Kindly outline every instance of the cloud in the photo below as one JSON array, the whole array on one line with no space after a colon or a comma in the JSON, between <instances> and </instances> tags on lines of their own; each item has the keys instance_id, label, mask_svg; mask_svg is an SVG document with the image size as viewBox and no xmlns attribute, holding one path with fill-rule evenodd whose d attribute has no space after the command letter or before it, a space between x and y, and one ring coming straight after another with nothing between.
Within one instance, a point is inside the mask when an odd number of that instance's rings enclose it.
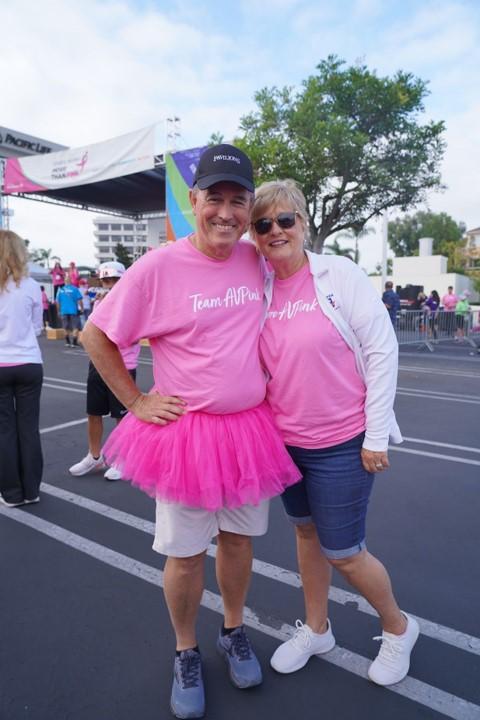
<instances>
[{"instance_id":1,"label":"cloud","mask_svg":"<svg viewBox=\"0 0 480 720\"><path fill-rule=\"evenodd\" d=\"M448 148L443 166L443 177L449 188L444 194L430 197L430 205L478 227L480 221L477 198L480 161L477 139L479 70L480 64L479 10L477 3L452 0L389 5L377 0L352 0L338 5L310 0L242 0L227 10L221 3L192 3L186 0L138 3L119 0L84 0L80 3L49 0L39 3L19 0L2 6L2 42L0 46L0 73L9 81L2 86L2 125L68 145L76 146L96 142L157 122L163 138L165 117L180 116L183 148L204 144L215 130L230 138L235 135L240 117L254 107L253 93L264 86L300 85L322 58L333 52L353 63L358 56L382 74L391 74L400 67L431 81L425 119L446 119ZM52 247L64 259L93 260L92 215L13 199L15 214L11 227L28 236L36 246ZM363 241L373 248L374 238Z\"/></svg>"}]
</instances>

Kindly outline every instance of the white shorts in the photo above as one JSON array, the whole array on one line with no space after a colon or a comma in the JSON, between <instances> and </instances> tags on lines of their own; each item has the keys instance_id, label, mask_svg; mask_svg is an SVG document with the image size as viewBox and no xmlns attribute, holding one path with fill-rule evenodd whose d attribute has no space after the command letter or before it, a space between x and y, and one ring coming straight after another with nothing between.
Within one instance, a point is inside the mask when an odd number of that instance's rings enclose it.
<instances>
[{"instance_id":1,"label":"white shorts","mask_svg":"<svg viewBox=\"0 0 480 720\"><path fill-rule=\"evenodd\" d=\"M246 505L233 509L223 508L215 513L199 508L194 508L175 503L167 503L156 500L156 523L153 549L162 554L173 557L191 557L205 551L214 537L218 536L219 530L247 536L260 536L266 533L268 526L269 500L262 501L258 506Z\"/></svg>"}]
</instances>

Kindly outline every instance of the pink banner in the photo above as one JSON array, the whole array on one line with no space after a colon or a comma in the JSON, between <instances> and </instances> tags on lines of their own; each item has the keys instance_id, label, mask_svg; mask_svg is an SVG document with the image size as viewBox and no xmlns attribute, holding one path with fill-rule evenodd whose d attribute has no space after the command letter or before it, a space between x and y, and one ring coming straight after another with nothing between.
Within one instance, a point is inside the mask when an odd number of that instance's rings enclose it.
<instances>
[{"instance_id":1,"label":"pink banner","mask_svg":"<svg viewBox=\"0 0 480 720\"><path fill-rule=\"evenodd\" d=\"M4 185L3 192L7 194L19 192L32 192L45 190L46 188L31 181L24 174L20 165L18 158L8 158L6 164L4 178Z\"/></svg>"}]
</instances>

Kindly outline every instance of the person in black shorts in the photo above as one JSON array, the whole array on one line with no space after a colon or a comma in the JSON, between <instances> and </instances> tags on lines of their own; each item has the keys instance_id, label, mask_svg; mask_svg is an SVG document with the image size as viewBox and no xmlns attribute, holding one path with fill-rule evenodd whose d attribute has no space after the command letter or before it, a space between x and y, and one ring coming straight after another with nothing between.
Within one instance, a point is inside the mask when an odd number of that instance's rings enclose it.
<instances>
[{"instance_id":1,"label":"person in black shorts","mask_svg":"<svg viewBox=\"0 0 480 720\"><path fill-rule=\"evenodd\" d=\"M91 361L88 368L87 387L88 444L89 452L82 460L69 468L69 472L75 476L80 476L97 471L104 470L106 466L101 452L103 431L103 416L110 415L118 424L128 411L110 390L101 377ZM100 266L99 274L102 287L100 288L94 303L94 308L111 289L125 272L125 267L120 262L107 262ZM126 366L134 381L136 376L136 369L140 347L138 343L121 351ZM111 481L121 479L121 471L113 466L105 470L104 477Z\"/></svg>"}]
</instances>

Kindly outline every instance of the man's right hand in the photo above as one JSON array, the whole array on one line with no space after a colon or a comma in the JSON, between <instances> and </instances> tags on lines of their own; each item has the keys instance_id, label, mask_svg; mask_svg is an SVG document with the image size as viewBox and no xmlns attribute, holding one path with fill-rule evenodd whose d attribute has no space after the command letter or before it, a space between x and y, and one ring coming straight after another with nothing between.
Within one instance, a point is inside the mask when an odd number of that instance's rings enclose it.
<instances>
[{"instance_id":1,"label":"man's right hand","mask_svg":"<svg viewBox=\"0 0 480 720\"><path fill-rule=\"evenodd\" d=\"M140 394L134 401L130 407L130 412L142 421L160 425L165 425L170 422L178 420L186 411L186 402L182 399L176 396L162 396L157 392L149 394Z\"/></svg>"}]
</instances>

